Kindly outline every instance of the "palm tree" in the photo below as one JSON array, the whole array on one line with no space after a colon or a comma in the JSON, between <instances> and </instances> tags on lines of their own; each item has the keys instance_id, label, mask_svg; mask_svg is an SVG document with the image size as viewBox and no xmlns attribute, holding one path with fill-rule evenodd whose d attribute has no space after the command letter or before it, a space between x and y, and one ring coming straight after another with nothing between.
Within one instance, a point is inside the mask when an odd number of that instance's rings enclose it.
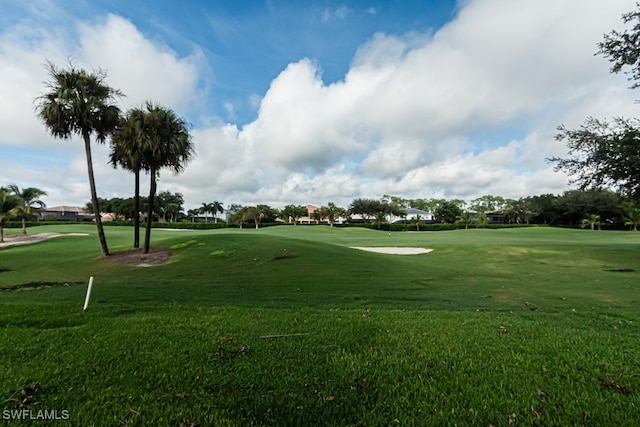
<instances>
[{"instance_id":1,"label":"palm tree","mask_svg":"<svg viewBox=\"0 0 640 427\"><path fill-rule=\"evenodd\" d=\"M240 206L235 209L231 209L232 212L228 219L229 223L237 225L241 230L243 227L244 221L248 219L248 209L245 207L240 207Z\"/></svg>"},{"instance_id":2,"label":"palm tree","mask_svg":"<svg viewBox=\"0 0 640 427\"><path fill-rule=\"evenodd\" d=\"M640 222L640 208L633 208L635 209L630 209L626 214L624 218L625 221L624 225L632 227L633 230L636 231L638 230L638 225Z\"/></svg>"},{"instance_id":3,"label":"palm tree","mask_svg":"<svg viewBox=\"0 0 640 427\"><path fill-rule=\"evenodd\" d=\"M255 224L255 228L259 230L259 225L265 215L262 209L258 206L250 206L246 208L245 209L245 213L244 218L253 220Z\"/></svg>"},{"instance_id":4,"label":"palm tree","mask_svg":"<svg viewBox=\"0 0 640 427\"><path fill-rule=\"evenodd\" d=\"M84 142L91 197L102 252L105 257L109 254L108 248L101 220L98 199L96 191L91 152L91 136L94 135L98 143L103 143L115 129L118 123L120 112L119 108L112 103L114 99L122 95L121 92L108 86L104 82L106 74L100 70L89 75L85 70L77 69L70 63L66 69L60 69L48 61L47 66L51 80L46 83L48 92L36 99L36 113L53 137L69 140L74 134L80 135Z\"/></svg>"},{"instance_id":5,"label":"palm tree","mask_svg":"<svg viewBox=\"0 0 640 427\"><path fill-rule=\"evenodd\" d=\"M194 150L187 124L185 120L177 116L173 110L169 109L147 102L146 107L146 120L143 152L144 164L149 168L150 178L150 185L145 232L144 253L149 253L151 227L154 201L159 173L162 168L169 168L176 174L181 172L194 155Z\"/></svg>"},{"instance_id":6,"label":"palm tree","mask_svg":"<svg viewBox=\"0 0 640 427\"><path fill-rule=\"evenodd\" d=\"M468 226L473 222L471 213L469 211L465 211L460 215L456 218L455 222L456 224L460 224L465 226L465 229L468 229Z\"/></svg>"},{"instance_id":7,"label":"palm tree","mask_svg":"<svg viewBox=\"0 0 640 427\"><path fill-rule=\"evenodd\" d=\"M134 236L134 248L138 248L140 241L140 171L148 169L144 163L143 150L145 139L145 112L140 108L135 108L128 111L125 116L121 119L117 128L112 137L111 151L110 156L110 162L115 168L119 165L124 169L128 170L134 173L134 206L133 210Z\"/></svg>"},{"instance_id":8,"label":"palm tree","mask_svg":"<svg viewBox=\"0 0 640 427\"><path fill-rule=\"evenodd\" d=\"M416 227L416 231L419 231L419 227L420 223L422 220L422 218L420 214L417 214L414 219Z\"/></svg>"},{"instance_id":9,"label":"palm tree","mask_svg":"<svg viewBox=\"0 0 640 427\"><path fill-rule=\"evenodd\" d=\"M484 212L480 212L482 213L479 213L475 220L476 226L480 228L483 228L489 224L489 218Z\"/></svg>"},{"instance_id":10,"label":"palm tree","mask_svg":"<svg viewBox=\"0 0 640 427\"><path fill-rule=\"evenodd\" d=\"M26 227L26 219L34 216L32 215L39 212L43 208L47 205L38 198L48 194L44 191L34 187L30 187L20 190L17 185L9 185L8 188L18 199L20 204L15 210L16 216L21 217L22 223L22 234L27 234Z\"/></svg>"},{"instance_id":11,"label":"palm tree","mask_svg":"<svg viewBox=\"0 0 640 427\"><path fill-rule=\"evenodd\" d=\"M223 203L222 203L218 201L215 201L210 204L214 218L214 222L217 223L217 218L218 220L217 214L220 213L220 214L224 212Z\"/></svg>"},{"instance_id":12,"label":"palm tree","mask_svg":"<svg viewBox=\"0 0 640 427\"><path fill-rule=\"evenodd\" d=\"M205 222L208 222L208 217L205 215L208 213L212 213L214 208L213 209L213 205L210 203L205 203L203 202L201 206L197 211L205 216Z\"/></svg>"},{"instance_id":13,"label":"palm tree","mask_svg":"<svg viewBox=\"0 0 640 427\"><path fill-rule=\"evenodd\" d=\"M380 229L382 225L387 223L386 213L383 211L379 211L375 213L374 218L374 224L378 227L376 228Z\"/></svg>"},{"instance_id":14,"label":"palm tree","mask_svg":"<svg viewBox=\"0 0 640 427\"><path fill-rule=\"evenodd\" d=\"M12 218L16 215L16 210L20 204L20 201L18 197L14 195L10 189L2 187L0 187L0 243L4 242L4 226L6 221Z\"/></svg>"},{"instance_id":15,"label":"palm tree","mask_svg":"<svg viewBox=\"0 0 640 427\"><path fill-rule=\"evenodd\" d=\"M199 209L190 209L187 212L187 216L190 217L191 221L191 222L195 222L195 218L199 213Z\"/></svg>"},{"instance_id":16,"label":"palm tree","mask_svg":"<svg viewBox=\"0 0 640 427\"><path fill-rule=\"evenodd\" d=\"M584 228L590 226L591 230L595 230L595 226L597 223L600 228L600 215L594 214L589 214L582 220L581 227Z\"/></svg>"},{"instance_id":17,"label":"palm tree","mask_svg":"<svg viewBox=\"0 0 640 427\"><path fill-rule=\"evenodd\" d=\"M320 212L323 218L327 218L329 223L332 227L336 218L345 213L344 209L337 207L334 203L330 202L327 206L320 207Z\"/></svg>"}]
</instances>

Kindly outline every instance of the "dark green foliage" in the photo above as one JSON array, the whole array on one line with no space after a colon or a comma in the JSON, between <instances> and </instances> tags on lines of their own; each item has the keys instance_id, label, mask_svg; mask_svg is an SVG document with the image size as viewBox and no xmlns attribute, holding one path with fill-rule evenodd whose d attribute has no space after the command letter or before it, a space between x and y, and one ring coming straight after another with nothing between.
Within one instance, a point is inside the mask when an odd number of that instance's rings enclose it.
<instances>
[{"instance_id":1,"label":"dark green foliage","mask_svg":"<svg viewBox=\"0 0 640 427\"><path fill-rule=\"evenodd\" d=\"M621 32L614 30L609 33L604 35L604 40L598 44L598 54L602 54L606 58L612 63L611 73L620 73L626 66L632 70L624 73L630 74L629 80L633 82L631 88L634 89L640 87L640 11L633 11L623 15L622 19L625 24L634 23L632 27Z\"/></svg>"},{"instance_id":2,"label":"dark green foliage","mask_svg":"<svg viewBox=\"0 0 640 427\"><path fill-rule=\"evenodd\" d=\"M573 183L579 184L581 188L596 188L612 186L637 199L640 197L640 121L636 119L617 118L610 122L589 117L579 130L570 130L561 125L555 139L567 143L569 157L565 158L554 157L548 160L553 163L557 163L555 169L564 171L573 177Z\"/></svg>"},{"instance_id":3,"label":"dark green foliage","mask_svg":"<svg viewBox=\"0 0 640 427\"><path fill-rule=\"evenodd\" d=\"M435 219L440 222L447 223L455 223L456 219L463 213L462 209L457 205L451 202L444 201L436 209L434 213Z\"/></svg>"}]
</instances>

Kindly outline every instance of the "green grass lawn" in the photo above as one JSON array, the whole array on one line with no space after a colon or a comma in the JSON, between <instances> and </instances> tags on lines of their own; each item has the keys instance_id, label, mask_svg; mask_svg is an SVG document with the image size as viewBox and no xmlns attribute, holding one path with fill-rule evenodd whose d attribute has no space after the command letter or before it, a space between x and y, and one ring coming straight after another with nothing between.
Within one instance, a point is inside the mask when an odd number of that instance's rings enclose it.
<instances>
[{"instance_id":1,"label":"green grass lawn","mask_svg":"<svg viewBox=\"0 0 640 427\"><path fill-rule=\"evenodd\" d=\"M370 426L385 425L640 425L640 345L639 310L640 233L540 228L389 233L357 228L285 226L255 230L153 231L153 244L172 249L172 261L157 267L133 267L97 259L100 251L94 226L85 225L35 227L28 232L81 232L91 236L64 236L33 245L0 250L0 289L24 285L20 291L0 291L0 400L4 403L0 424L17 425L357 425ZM355 250L349 246L416 246L434 249L430 254L410 256L385 255ZM27 408L34 417L38 410L68 410L69 420L5 420L12 411ZM107 236L112 252L130 247L132 228L107 227ZM96 278L88 311L81 312L89 276Z\"/></svg>"}]
</instances>

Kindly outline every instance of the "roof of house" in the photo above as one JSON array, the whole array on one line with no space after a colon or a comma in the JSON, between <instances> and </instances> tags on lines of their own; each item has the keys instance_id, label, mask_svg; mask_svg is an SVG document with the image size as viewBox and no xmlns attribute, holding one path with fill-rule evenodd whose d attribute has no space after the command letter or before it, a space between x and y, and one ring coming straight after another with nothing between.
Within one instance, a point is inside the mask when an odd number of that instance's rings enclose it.
<instances>
[{"instance_id":1,"label":"roof of house","mask_svg":"<svg viewBox=\"0 0 640 427\"><path fill-rule=\"evenodd\" d=\"M54 207L48 207L44 209L44 212L60 212L64 213L67 212L72 213L85 214L87 213L85 209L81 207L73 206L56 206Z\"/></svg>"},{"instance_id":2,"label":"roof of house","mask_svg":"<svg viewBox=\"0 0 640 427\"><path fill-rule=\"evenodd\" d=\"M407 215L431 215L431 213L419 209L413 208L406 208L405 210Z\"/></svg>"}]
</instances>

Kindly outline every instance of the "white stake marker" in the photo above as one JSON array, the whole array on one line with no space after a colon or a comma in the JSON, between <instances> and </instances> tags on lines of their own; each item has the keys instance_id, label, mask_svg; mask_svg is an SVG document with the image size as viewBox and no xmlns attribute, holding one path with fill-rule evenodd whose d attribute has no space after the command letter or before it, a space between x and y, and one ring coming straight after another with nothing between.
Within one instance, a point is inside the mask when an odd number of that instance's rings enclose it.
<instances>
[{"instance_id":1,"label":"white stake marker","mask_svg":"<svg viewBox=\"0 0 640 427\"><path fill-rule=\"evenodd\" d=\"M84 304L83 311L86 311L90 298L93 282L94 277L92 275L89 280L86 296Z\"/></svg>"}]
</instances>

